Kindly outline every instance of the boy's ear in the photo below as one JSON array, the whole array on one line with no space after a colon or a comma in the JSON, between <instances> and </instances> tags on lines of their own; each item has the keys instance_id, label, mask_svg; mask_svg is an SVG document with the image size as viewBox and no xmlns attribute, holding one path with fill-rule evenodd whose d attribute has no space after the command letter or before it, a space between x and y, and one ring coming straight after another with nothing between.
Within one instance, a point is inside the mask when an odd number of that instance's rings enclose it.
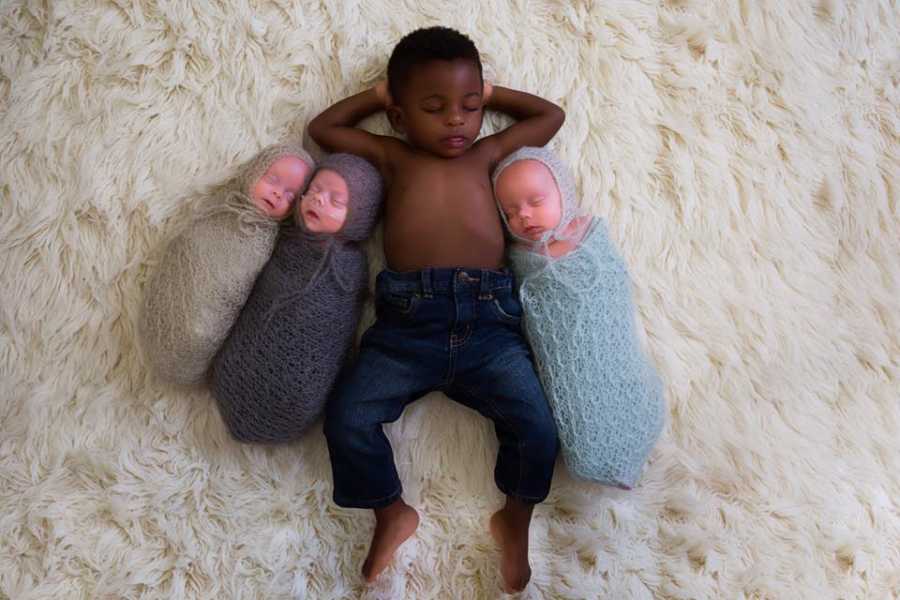
<instances>
[{"instance_id":1,"label":"boy's ear","mask_svg":"<svg viewBox=\"0 0 900 600\"><path fill-rule=\"evenodd\" d=\"M405 135L404 117L402 109L396 105L390 105L385 109L387 114L388 120L395 131Z\"/></svg>"}]
</instances>

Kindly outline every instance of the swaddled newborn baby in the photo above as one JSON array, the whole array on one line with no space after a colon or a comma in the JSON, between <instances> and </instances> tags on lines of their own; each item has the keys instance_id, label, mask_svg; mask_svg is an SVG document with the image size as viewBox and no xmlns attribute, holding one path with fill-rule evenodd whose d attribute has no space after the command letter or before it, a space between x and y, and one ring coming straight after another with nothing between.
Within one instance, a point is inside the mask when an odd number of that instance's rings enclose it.
<instances>
[{"instance_id":1,"label":"swaddled newborn baby","mask_svg":"<svg viewBox=\"0 0 900 600\"><path fill-rule=\"evenodd\" d=\"M223 419L235 439L247 442L285 442L297 439L322 412L327 397L351 348L368 285L368 269L365 251L360 243L369 237L377 221L382 201L382 180L377 170L364 159L348 154L332 154L323 160L294 212L293 223L282 228L270 261L266 264L232 330L213 362L211 386Z\"/></svg>"},{"instance_id":2,"label":"swaddled newborn baby","mask_svg":"<svg viewBox=\"0 0 900 600\"><path fill-rule=\"evenodd\" d=\"M314 161L300 145L288 143L269 146L243 167L240 174L222 186L204 215L193 222L168 244L146 288L139 326L139 337L146 359L158 376L172 384L194 384L204 382L214 356L225 339L263 266L272 253L280 222L290 211L294 198L302 192L315 167Z\"/></svg>"},{"instance_id":3,"label":"swaddled newborn baby","mask_svg":"<svg viewBox=\"0 0 900 600\"><path fill-rule=\"evenodd\" d=\"M641 469L663 426L665 409L661 383L653 367L642 353L636 333L629 277L626 266L609 238L604 220L580 213L576 203L574 180L569 172L548 149L527 147L515 152L499 164L492 177L498 205L513 240L508 255L517 280L524 313L524 328L535 355L537 369L557 422L562 454L573 475L629 490L640 476Z\"/></svg>"}]
</instances>

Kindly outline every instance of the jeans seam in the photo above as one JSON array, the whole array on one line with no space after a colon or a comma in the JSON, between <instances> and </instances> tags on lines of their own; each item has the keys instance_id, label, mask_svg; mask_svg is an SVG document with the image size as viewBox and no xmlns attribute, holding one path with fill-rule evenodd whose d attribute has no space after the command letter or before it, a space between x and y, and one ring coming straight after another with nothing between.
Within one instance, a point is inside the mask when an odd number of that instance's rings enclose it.
<instances>
[{"instance_id":1,"label":"jeans seam","mask_svg":"<svg viewBox=\"0 0 900 600\"><path fill-rule=\"evenodd\" d=\"M522 473L524 464L522 449L522 442L517 442L518 458L518 470L516 483L513 489L520 490L523 477ZM503 414L496 406L488 396L483 399L490 407L494 413L502 420L504 424L510 431L514 431L513 427ZM465 386L461 384L456 384L456 387L468 395L471 398L478 400L481 396L473 393ZM518 493L509 494L507 491L507 495L522 496Z\"/></svg>"}]
</instances>

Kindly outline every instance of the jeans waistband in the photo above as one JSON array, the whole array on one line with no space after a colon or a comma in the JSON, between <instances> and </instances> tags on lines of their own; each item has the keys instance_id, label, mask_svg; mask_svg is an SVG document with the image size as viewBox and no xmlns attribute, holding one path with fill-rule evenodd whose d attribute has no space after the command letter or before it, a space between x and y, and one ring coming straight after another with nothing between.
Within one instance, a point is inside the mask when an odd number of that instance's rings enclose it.
<instances>
[{"instance_id":1,"label":"jeans waistband","mask_svg":"<svg viewBox=\"0 0 900 600\"><path fill-rule=\"evenodd\" d=\"M384 269L377 275L376 288L389 290L396 293L411 292L420 294L425 297L436 295L448 295L462 291L477 291L480 297L489 296L493 291L513 288L513 274L507 269L497 270L470 268L427 268L419 271L399 272Z\"/></svg>"}]
</instances>

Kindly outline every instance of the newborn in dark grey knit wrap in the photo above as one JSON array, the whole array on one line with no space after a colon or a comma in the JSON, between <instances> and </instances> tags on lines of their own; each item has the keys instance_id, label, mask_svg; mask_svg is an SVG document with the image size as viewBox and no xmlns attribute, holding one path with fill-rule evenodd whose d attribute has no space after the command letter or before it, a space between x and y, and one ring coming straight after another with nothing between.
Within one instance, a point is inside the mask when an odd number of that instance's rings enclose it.
<instances>
[{"instance_id":1,"label":"newborn in dark grey knit wrap","mask_svg":"<svg viewBox=\"0 0 900 600\"><path fill-rule=\"evenodd\" d=\"M271 259L264 268L231 332L213 362L211 388L224 421L235 439L246 442L284 442L296 440L322 412L326 399L351 348L368 286L368 270L366 254L360 243L370 235L378 219L383 195L382 180L377 170L364 159L348 154L333 154L322 160L310 185L313 190L319 176L339 175L346 184L346 218L337 233L318 233L304 220L299 201L293 224L281 228Z\"/></svg>"}]
</instances>

